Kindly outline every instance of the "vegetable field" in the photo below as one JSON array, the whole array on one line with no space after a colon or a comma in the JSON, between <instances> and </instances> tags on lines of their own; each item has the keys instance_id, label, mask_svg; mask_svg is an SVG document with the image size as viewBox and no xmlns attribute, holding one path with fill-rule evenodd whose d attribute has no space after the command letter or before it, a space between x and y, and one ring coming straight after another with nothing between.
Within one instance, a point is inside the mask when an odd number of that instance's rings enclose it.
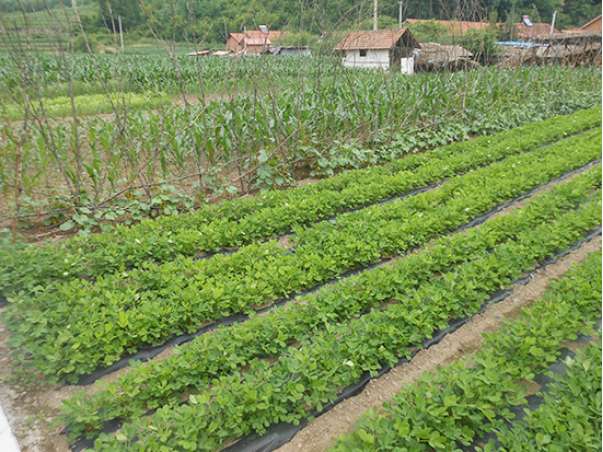
<instances>
[{"instance_id":1,"label":"vegetable field","mask_svg":"<svg viewBox=\"0 0 603 452\"><path fill-rule=\"evenodd\" d=\"M329 78L288 103L285 89L272 111L268 99L253 104L249 97L207 107L202 116L196 109L131 115L125 146L181 153L179 165L190 165L186 152L208 153L196 163L206 165L210 150L218 160L237 148L237 139L269 165L284 136L294 133L296 150L310 148L363 125L384 135L363 142L377 149L368 162L340 165L348 169L311 184L203 205L192 211L53 242L0 247L0 292L6 302L0 313L6 332L12 372L23 384L40 385L61 402L52 407L53 437L65 448L110 451L210 450L255 451L294 448L295 438L319 426L321 446L305 445L305 450L595 450L601 448L601 252L601 107L594 105L586 85L596 85L587 69L566 73L544 68L513 75L545 90L552 77L566 88L569 96L545 96L529 93L517 104L504 72L478 72L444 80L426 77L419 82L358 77L355 89ZM387 392L358 418L337 416L337 409L409 365L421 354L428 356L463 334L473 342L449 363L419 375L399 390ZM409 120L416 132L460 98L444 97L455 84L474 83L476 96L464 100L466 112L448 123L428 126L422 145L386 126L412 102L432 102ZM91 121L85 130L98 153L115 152L112 125ZM471 324L481 318L491 323L484 338ZM517 309L498 316L492 310L515 302ZM29 165L51 165L51 159L30 160ZM31 152L44 139L31 135ZM243 118L255 107L253 127ZM339 429L324 429L335 416ZM521 287L534 296L521 301ZM490 79L488 94L480 76ZM162 124L161 133L147 125Z\"/></svg>"},{"instance_id":2,"label":"vegetable field","mask_svg":"<svg viewBox=\"0 0 603 452\"><path fill-rule=\"evenodd\" d=\"M65 59L51 57L1 64L0 84L9 99L0 106L0 191L3 195L0 208L14 232L42 226L68 232L96 232L118 223L136 223L146 217L155 217L204 206L213 201L273 188L295 186L298 180L329 176L345 170L390 162L408 154L477 136L488 135L543 119L595 106L601 89L600 72L592 68L547 67L511 70L487 68L467 72L422 74L410 78L392 74L356 73L351 77L333 59L313 59L308 63L295 58L242 60L178 60L179 67L153 57L131 60L73 56ZM16 69L22 66L27 68L25 75ZM551 86L555 87L556 95L550 96Z\"/></svg>"}]
</instances>

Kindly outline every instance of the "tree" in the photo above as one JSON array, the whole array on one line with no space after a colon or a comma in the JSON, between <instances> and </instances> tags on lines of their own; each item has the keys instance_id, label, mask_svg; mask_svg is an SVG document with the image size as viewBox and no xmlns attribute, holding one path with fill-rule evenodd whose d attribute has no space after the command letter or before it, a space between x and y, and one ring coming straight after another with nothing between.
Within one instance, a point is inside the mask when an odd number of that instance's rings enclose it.
<instances>
[{"instance_id":1,"label":"tree","mask_svg":"<svg viewBox=\"0 0 603 452\"><path fill-rule=\"evenodd\" d=\"M472 53L473 53L475 59L484 64L488 63L497 55L499 48L497 44L497 33L493 30L470 30L461 38L461 45Z\"/></svg>"},{"instance_id":2,"label":"tree","mask_svg":"<svg viewBox=\"0 0 603 452\"><path fill-rule=\"evenodd\" d=\"M99 0L99 12L107 27L112 31L118 31L118 24L117 26L118 17L121 17L123 29L126 31L141 25L145 22L140 5L139 0Z\"/></svg>"}]
</instances>

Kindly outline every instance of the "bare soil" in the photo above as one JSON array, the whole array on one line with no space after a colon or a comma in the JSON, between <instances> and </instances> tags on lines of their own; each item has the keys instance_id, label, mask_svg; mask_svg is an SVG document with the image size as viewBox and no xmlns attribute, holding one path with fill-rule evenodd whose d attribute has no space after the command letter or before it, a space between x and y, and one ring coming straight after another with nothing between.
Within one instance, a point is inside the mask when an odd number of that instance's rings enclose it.
<instances>
[{"instance_id":1,"label":"bare soil","mask_svg":"<svg viewBox=\"0 0 603 452\"><path fill-rule=\"evenodd\" d=\"M536 272L528 284L515 287L512 293L506 300L490 306L481 314L476 316L461 328L445 337L440 343L420 352L408 363L396 367L382 377L371 381L360 394L341 403L325 414L315 419L294 437L292 441L280 448L278 452L303 451L324 451L334 444L337 437L352 430L355 424L368 409L378 409L384 402L389 400L405 386L415 381L426 372L432 371L477 350L481 344L484 333L499 328L503 322L516 316L524 308L543 295L551 279L559 277L567 271L572 264L582 261L589 253L601 249L601 238L597 237L558 261Z\"/></svg>"},{"instance_id":2,"label":"bare soil","mask_svg":"<svg viewBox=\"0 0 603 452\"><path fill-rule=\"evenodd\" d=\"M57 386L43 385L34 387L22 385L11 372L11 361L7 344L8 334L3 324L0 322L0 404L5 413L12 430L23 452L57 452L68 451L69 448L64 436L60 434L60 427L53 424L61 403L66 398L73 393L75 388L70 386Z\"/></svg>"}]
</instances>

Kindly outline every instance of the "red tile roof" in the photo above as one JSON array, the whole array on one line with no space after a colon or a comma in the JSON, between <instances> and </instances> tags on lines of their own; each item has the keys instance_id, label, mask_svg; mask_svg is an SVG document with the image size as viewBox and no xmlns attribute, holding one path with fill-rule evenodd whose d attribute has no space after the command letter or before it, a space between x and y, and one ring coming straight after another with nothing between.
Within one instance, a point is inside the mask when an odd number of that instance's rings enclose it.
<instances>
[{"instance_id":1,"label":"red tile roof","mask_svg":"<svg viewBox=\"0 0 603 452\"><path fill-rule=\"evenodd\" d=\"M270 45L273 39L277 39L281 37L284 32L280 31L269 31L267 34L259 30L253 30L240 33L232 32L228 35L237 41L238 44L244 41L245 45Z\"/></svg>"},{"instance_id":2,"label":"red tile roof","mask_svg":"<svg viewBox=\"0 0 603 452\"><path fill-rule=\"evenodd\" d=\"M526 39L545 36L550 34L550 24L544 23L534 23L532 27L527 27L524 23L519 23L515 25L515 32L517 37ZM553 34L559 31L554 29Z\"/></svg>"},{"instance_id":3,"label":"red tile roof","mask_svg":"<svg viewBox=\"0 0 603 452\"><path fill-rule=\"evenodd\" d=\"M230 34L229 32L229 37L231 37L237 41L238 43L241 42L244 37L244 34L242 33L231 32Z\"/></svg>"},{"instance_id":4,"label":"red tile roof","mask_svg":"<svg viewBox=\"0 0 603 452\"><path fill-rule=\"evenodd\" d=\"M601 32L602 28L602 16L600 15L596 17L589 21L581 27L580 28L581 30L590 31Z\"/></svg>"},{"instance_id":5,"label":"red tile roof","mask_svg":"<svg viewBox=\"0 0 603 452\"><path fill-rule=\"evenodd\" d=\"M335 50L371 49L390 49L395 46L398 41L407 33L413 45L418 48L419 46L407 29L400 29L398 30L357 31L348 33L344 39L335 47Z\"/></svg>"},{"instance_id":6,"label":"red tile roof","mask_svg":"<svg viewBox=\"0 0 603 452\"><path fill-rule=\"evenodd\" d=\"M479 22L469 21L449 20L423 19L411 19L413 18L405 20L409 24L415 24L434 23L445 28L452 33L463 34L470 30L480 30L487 29L491 24L488 22Z\"/></svg>"}]
</instances>

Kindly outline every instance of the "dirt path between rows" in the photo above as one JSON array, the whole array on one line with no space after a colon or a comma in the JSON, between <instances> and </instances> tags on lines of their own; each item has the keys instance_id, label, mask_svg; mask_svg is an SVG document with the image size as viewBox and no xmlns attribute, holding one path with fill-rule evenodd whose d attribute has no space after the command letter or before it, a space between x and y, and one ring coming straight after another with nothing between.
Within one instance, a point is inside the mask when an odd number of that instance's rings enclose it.
<instances>
[{"instance_id":1,"label":"dirt path between rows","mask_svg":"<svg viewBox=\"0 0 603 452\"><path fill-rule=\"evenodd\" d=\"M13 433L17 439L22 452L64 452L69 450L66 438L60 434L59 428L53 425L54 420L62 401L74 392L76 388L71 386L51 386L45 385L38 388L23 387L19 384L18 377L12 374L12 368L8 345L8 333L4 325L0 321L0 405L4 411Z\"/></svg>"},{"instance_id":2,"label":"dirt path between rows","mask_svg":"<svg viewBox=\"0 0 603 452\"><path fill-rule=\"evenodd\" d=\"M278 452L305 451L324 451L334 444L337 437L352 430L354 425L367 409L380 407L385 401L389 400L405 386L410 384L426 372L434 370L478 349L481 344L483 333L494 330L501 326L502 322L515 316L525 307L543 295L551 279L559 277L567 271L571 265L584 260L589 253L601 249L601 236L584 244L579 248L556 262L537 271L526 285L516 286L510 296L502 302L489 306L483 313L476 316L455 332L448 335L438 344L420 352L408 363L396 367L382 377L371 381L360 394L341 403L328 412L314 420L294 437L292 441L280 448Z\"/></svg>"}]
</instances>

